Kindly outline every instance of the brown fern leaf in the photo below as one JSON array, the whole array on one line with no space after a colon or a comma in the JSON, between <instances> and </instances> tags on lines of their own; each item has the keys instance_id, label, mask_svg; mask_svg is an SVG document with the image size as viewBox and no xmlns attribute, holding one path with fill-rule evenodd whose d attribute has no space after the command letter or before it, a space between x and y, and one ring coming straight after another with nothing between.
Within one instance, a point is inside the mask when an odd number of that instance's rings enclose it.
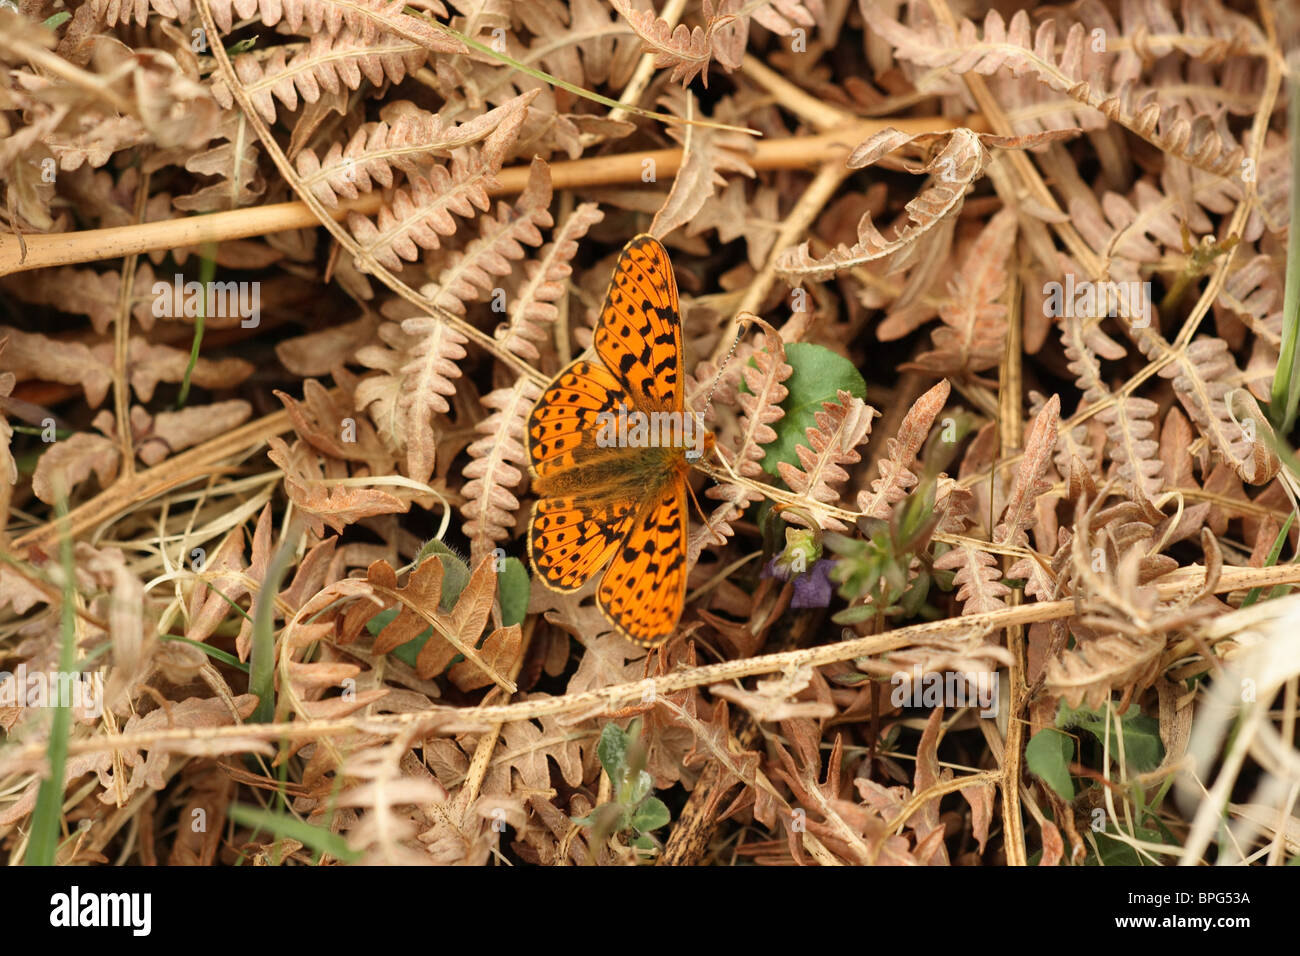
<instances>
[{"instance_id":1,"label":"brown fern leaf","mask_svg":"<svg viewBox=\"0 0 1300 956\"><path fill-rule=\"evenodd\" d=\"M348 779L350 785L330 799L340 807L365 809L350 818L356 821L348 830L349 844L366 863L380 865L428 865L431 851L416 838L421 829L413 812L412 807L445 805L448 800L448 791L429 777L405 774L401 765L403 753L407 748L401 740L382 746L371 746L351 752L337 772L336 780ZM318 775L328 768L319 768Z\"/></svg>"},{"instance_id":2,"label":"brown fern leaf","mask_svg":"<svg viewBox=\"0 0 1300 956\"><path fill-rule=\"evenodd\" d=\"M1050 693L1065 700L1073 709L1083 705L1095 708L1103 707L1115 689L1122 689L1128 694L1149 686L1158 677L1160 654L1164 647L1164 641L1150 635L1135 637L1118 633L1104 635L1085 642L1048 661L1046 672L1046 686Z\"/></svg>"},{"instance_id":3,"label":"brown fern leaf","mask_svg":"<svg viewBox=\"0 0 1300 956\"><path fill-rule=\"evenodd\" d=\"M363 519L383 514L406 513L410 508L409 493L406 500L382 490L330 484L326 482L320 454L300 439L290 446L278 437L270 436L267 457L283 472L285 492L296 508L301 510L306 524L319 537L323 537L326 524L338 532ZM251 617L246 621L251 627Z\"/></svg>"},{"instance_id":4,"label":"brown fern leaf","mask_svg":"<svg viewBox=\"0 0 1300 956\"><path fill-rule=\"evenodd\" d=\"M1249 391L1239 383L1242 377L1226 342L1219 338L1204 336L1193 341L1175 354L1174 362L1160 371L1161 377L1172 378L1175 393L1200 431L1244 481L1251 484L1265 484L1278 473L1280 462L1262 436L1271 434L1270 426Z\"/></svg>"},{"instance_id":5,"label":"brown fern leaf","mask_svg":"<svg viewBox=\"0 0 1300 956\"><path fill-rule=\"evenodd\" d=\"M1161 463L1157 456L1158 444L1152 437L1155 427L1153 419L1159 407L1149 400L1130 395L1112 398L1102 378L1098 356L1111 360L1122 358L1126 353L1124 348L1100 330L1095 320L1068 313L1061 321L1061 334L1070 370L1074 375L1087 403L1093 405L1110 402L1096 417L1106 428L1107 440L1106 453L1117 465L1117 474L1123 481L1130 497L1152 516L1157 514L1153 501L1162 488ZM1061 470L1063 475L1069 475L1074 458L1086 463L1092 461L1091 455L1079 456L1073 450Z\"/></svg>"},{"instance_id":6,"label":"brown fern leaf","mask_svg":"<svg viewBox=\"0 0 1300 956\"><path fill-rule=\"evenodd\" d=\"M436 443L433 428L433 414L451 410L446 398L456 392L453 380L462 374L457 362L466 356L466 338L441 320L426 315L380 325L379 334L386 344L363 347L357 353L357 360L368 367L378 370L379 374L365 378L356 387L357 406L367 409L381 437L389 448L406 453L408 476L418 481L427 481L434 468Z\"/></svg>"},{"instance_id":7,"label":"brown fern leaf","mask_svg":"<svg viewBox=\"0 0 1300 956\"><path fill-rule=\"evenodd\" d=\"M953 581L958 588L957 599L963 603L962 614L968 614L996 610L1006 606L1005 598L1011 593L1011 588L1001 582L1002 575L993 556L975 545L963 543L939 557L933 565L938 570L951 570L956 572Z\"/></svg>"},{"instance_id":8,"label":"brown fern leaf","mask_svg":"<svg viewBox=\"0 0 1300 956\"><path fill-rule=\"evenodd\" d=\"M1225 311L1246 325L1260 342L1268 346L1275 362L1280 349L1283 319L1281 278L1275 268L1272 259L1266 255L1256 255L1231 270L1215 301L1216 314ZM1265 390L1271 385L1271 373L1264 384Z\"/></svg>"},{"instance_id":9,"label":"brown fern leaf","mask_svg":"<svg viewBox=\"0 0 1300 956\"><path fill-rule=\"evenodd\" d=\"M686 85L703 72L705 84L707 88L707 69L713 57L711 35L713 24L708 29L697 26L693 30L680 23L674 29L651 10L634 10L629 0L610 0L611 4L627 21L630 26L643 42L645 51L655 55L655 68L673 67L668 80Z\"/></svg>"},{"instance_id":10,"label":"brown fern leaf","mask_svg":"<svg viewBox=\"0 0 1300 956\"><path fill-rule=\"evenodd\" d=\"M906 205L908 220L888 239L877 230L868 212L858 224L858 242L852 246L841 244L819 260L812 255L807 240L797 248L780 253L777 272L789 280L822 281L835 273L871 262L881 262L873 270L895 271L918 262L924 254L938 254L920 242L961 210L969 186L982 175L992 158L986 146L1011 149L1027 148L1071 135L1075 130L1054 131L1033 136L1009 138L976 133L963 127L939 134L909 135L891 127L874 135L854 149L847 163L850 168L862 168L907 145L915 143L930 146L931 152L922 166L905 165L913 173L932 173L932 182Z\"/></svg>"},{"instance_id":11,"label":"brown fern leaf","mask_svg":"<svg viewBox=\"0 0 1300 956\"><path fill-rule=\"evenodd\" d=\"M549 167L541 158L535 158L531 166L528 184L515 206L500 201L496 217L479 217L480 235L463 249L452 254L435 283L421 287L421 294L436 306L460 315L465 314L465 303L476 300L494 288L494 277L508 276L512 270L511 261L524 258L525 251L522 244L540 246L544 238L538 228L550 227L553 223L549 210L551 191Z\"/></svg>"},{"instance_id":12,"label":"brown fern leaf","mask_svg":"<svg viewBox=\"0 0 1300 956\"><path fill-rule=\"evenodd\" d=\"M936 350L923 354L903 368L922 370L941 375L971 375L998 365L1005 350L1007 306L1001 301L1007 286L1006 263L1015 241L1018 217L1013 209L1003 209L991 219L969 251L958 274L949 282L949 298L940 306L939 315L944 325L931 333Z\"/></svg>"},{"instance_id":13,"label":"brown fern leaf","mask_svg":"<svg viewBox=\"0 0 1300 956\"><path fill-rule=\"evenodd\" d=\"M36 305L56 306L60 311L87 316L97 335L104 334L117 313L117 299L121 278L117 269L102 272L65 266L56 268L28 271L4 277L0 282L5 292L24 302Z\"/></svg>"},{"instance_id":14,"label":"brown fern leaf","mask_svg":"<svg viewBox=\"0 0 1300 956\"><path fill-rule=\"evenodd\" d=\"M194 11L190 0L90 0L89 7L96 19L111 27L118 24L129 25L133 20L143 27L146 23L151 9L166 18L184 22L190 21ZM214 17L218 4L213 4ZM230 26L228 22L223 28L229 30Z\"/></svg>"},{"instance_id":15,"label":"brown fern leaf","mask_svg":"<svg viewBox=\"0 0 1300 956\"><path fill-rule=\"evenodd\" d=\"M777 434L770 426L784 416L785 412L780 406L789 393L783 383L792 375L792 368L785 360L784 344L779 334L774 329L766 334L763 348L755 351L751 356L752 364L744 364L741 373L749 391L738 394L737 400L742 412L742 430L732 455L733 466L740 475L751 478L758 477L762 472L760 462L765 455L762 446L776 440Z\"/></svg>"},{"instance_id":16,"label":"brown fern leaf","mask_svg":"<svg viewBox=\"0 0 1300 956\"><path fill-rule=\"evenodd\" d=\"M738 173L753 178L756 174L746 159L755 149L753 138L743 133L697 126L669 127L669 135L683 146L683 160L663 205L657 212L649 230L654 235L661 237L694 220L704 205L714 194L716 187L728 184L724 173ZM691 95L680 88L672 87L659 101L671 114L695 120L695 101ZM715 107L714 118L728 117L735 111L730 99L724 99Z\"/></svg>"},{"instance_id":17,"label":"brown fern leaf","mask_svg":"<svg viewBox=\"0 0 1300 956\"><path fill-rule=\"evenodd\" d=\"M1032 519L1033 508L1038 497L1053 486L1045 477L1056 445L1059 422L1060 404L1059 395L1054 394L1035 418L1027 438L1012 490L1001 522L994 530L993 541L998 544L1024 548L1028 543L1026 528Z\"/></svg>"},{"instance_id":18,"label":"brown fern leaf","mask_svg":"<svg viewBox=\"0 0 1300 956\"><path fill-rule=\"evenodd\" d=\"M386 34L368 42L348 33L333 38L324 34L314 34L306 47L297 49L290 59L287 47L275 47L268 54L248 53L235 57L233 66L236 76L244 87L259 115L268 123L275 123L277 98L288 110L297 110L299 97L306 103L317 103L323 91L335 94L342 89L357 90L364 80L381 87L387 80L397 84L423 65L429 52L420 44L395 38ZM234 98L221 74L213 79L211 90L214 99L225 109L233 109Z\"/></svg>"},{"instance_id":19,"label":"brown fern leaf","mask_svg":"<svg viewBox=\"0 0 1300 956\"><path fill-rule=\"evenodd\" d=\"M478 117L458 125L450 123L440 116L426 111L405 99L389 103L382 109L380 122L363 124L345 145L335 142L321 159L310 147L296 154L295 165L304 187L327 206L336 207L339 198L354 199L378 186L387 189L394 185L393 169L401 170L409 180L431 171L433 157L448 158L451 150L478 142L517 112L525 110L538 94L531 90Z\"/></svg>"},{"instance_id":20,"label":"brown fern leaf","mask_svg":"<svg viewBox=\"0 0 1300 956\"><path fill-rule=\"evenodd\" d=\"M408 5L402 0L351 0L346 5L325 0L212 0L210 7L214 20L223 32L229 33L237 20L247 19L258 13L264 26L274 26L282 22L291 32L312 36L335 37L346 28L367 44L382 34L389 34L416 42L431 52L450 54L467 52L463 44L448 34L429 25L427 21L403 12ZM437 16L446 17L449 13L439 0L423 0L419 5ZM149 0L162 13L161 3L175 2L178 9L183 5L187 10L191 0ZM134 0L137 10L144 0ZM190 18L186 15L177 17L184 22ZM119 0L106 0L115 5Z\"/></svg>"},{"instance_id":21,"label":"brown fern leaf","mask_svg":"<svg viewBox=\"0 0 1300 956\"><path fill-rule=\"evenodd\" d=\"M1109 563L1115 552L1099 560L1080 546L1089 540L1087 522L1077 523L1072 547L1076 575L1083 573L1082 593L1087 596L1089 614L1070 626L1076 634L1076 646L1048 660L1045 676L1047 688L1074 708L1085 702L1090 707L1102 707L1115 689L1123 689L1126 702L1131 694L1149 685L1159 673L1159 655L1165 645L1165 634L1156 631L1157 603L1155 590L1139 585L1138 569L1144 556L1142 543L1130 548L1118 564Z\"/></svg>"},{"instance_id":22,"label":"brown fern leaf","mask_svg":"<svg viewBox=\"0 0 1300 956\"><path fill-rule=\"evenodd\" d=\"M789 280L823 281L838 272L878 260L883 271L891 272L911 265L918 256L919 240L961 210L968 187L982 172L990 158L976 133L966 129L958 129L943 135L947 140L918 171L935 173L934 181L907 204L908 220L889 240L876 229L869 213L864 214L857 227L858 241L852 247L842 244L819 260L812 256L807 240L796 249L783 251L778 258L778 273ZM856 149L847 162L851 168L861 168L872 164L885 155L919 138L889 128L874 135Z\"/></svg>"},{"instance_id":23,"label":"brown fern leaf","mask_svg":"<svg viewBox=\"0 0 1300 956\"><path fill-rule=\"evenodd\" d=\"M527 50L516 51L509 35L506 52L525 64L536 66L570 83L590 88L607 83L620 90L627 84L640 57L641 40L630 32L618 12L602 0L543 0L513 6L511 13L517 16L535 39Z\"/></svg>"},{"instance_id":24,"label":"brown fern leaf","mask_svg":"<svg viewBox=\"0 0 1300 956\"><path fill-rule=\"evenodd\" d=\"M1162 110L1152 92L1136 93L1131 83L1124 83L1114 95L1101 92L1107 78L1098 70L1084 76L1083 55L1089 37L1082 23L1073 24L1066 35L1061 55L1056 54L1056 22L1047 19L1035 30L1026 11L1020 9L1008 24L997 11L988 11L982 33L971 20L962 20L956 34L942 23L926 34L884 17L872 27L894 45L896 56L929 68L945 68L958 75L968 72L990 75L1007 66L1014 77L1031 70L1044 83L1093 108L1165 152L1193 166L1224 177L1239 173L1243 151L1239 146L1229 149L1208 115L1201 115L1190 121L1172 109Z\"/></svg>"},{"instance_id":25,"label":"brown fern leaf","mask_svg":"<svg viewBox=\"0 0 1300 956\"><path fill-rule=\"evenodd\" d=\"M902 500L919 479L910 469L924 443L935 420L946 404L951 388L946 378L934 386L916 400L904 418L895 437L890 438L885 442L886 454L879 462L880 477L872 481L870 493L863 491L858 495L858 510L871 517L884 519L888 517L894 504Z\"/></svg>"},{"instance_id":26,"label":"brown fern leaf","mask_svg":"<svg viewBox=\"0 0 1300 956\"><path fill-rule=\"evenodd\" d=\"M815 414L816 426L806 429L808 445L798 444L795 449L802 468L797 468L787 462L778 462L778 470L787 486L799 496L797 506L810 512L818 528L844 531L845 524L818 505L839 501L840 494L830 484L846 481L849 474L841 466L856 463L862 458L856 447L868 440L872 418L878 413L861 399L842 389L837 392L837 402L823 402L823 410ZM786 511L787 520L800 522L798 510Z\"/></svg>"},{"instance_id":27,"label":"brown fern leaf","mask_svg":"<svg viewBox=\"0 0 1300 956\"><path fill-rule=\"evenodd\" d=\"M374 222L358 213L349 213L348 225L361 248L363 257L372 257L387 269L400 269L403 261L416 261L420 249L438 249L442 238L454 234L458 227L451 214L467 218L474 217L475 209L486 211L490 205L487 188L494 185L508 148L518 135L524 111L506 115L480 148L472 146L453 151L450 167L435 166L428 177L418 176L406 188L395 190L391 203L381 208Z\"/></svg>"},{"instance_id":28,"label":"brown fern leaf","mask_svg":"<svg viewBox=\"0 0 1300 956\"><path fill-rule=\"evenodd\" d=\"M494 171L487 167L470 146L468 158L453 156L450 167L435 166L428 177L417 176L404 188L396 190L389 204L381 208L374 222L358 213L349 213L348 225L363 251L388 269L400 270L404 260L412 262L418 259L420 249L438 249L442 238L453 235L458 227L451 214L467 218L475 216L475 210L486 211L490 205L486 187L495 182Z\"/></svg>"},{"instance_id":29,"label":"brown fern leaf","mask_svg":"<svg viewBox=\"0 0 1300 956\"><path fill-rule=\"evenodd\" d=\"M463 531L470 540L472 561L476 563L500 541L509 536L519 504L512 490L518 486L528 465L528 456L523 441L527 417L542 392L530 379L521 376L513 386L494 390L481 398L481 403L493 412L474 427L483 435L467 448L470 459L462 471L467 480L462 492L466 500L460 510L466 521Z\"/></svg>"},{"instance_id":30,"label":"brown fern leaf","mask_svg":"<svg viewBox=\"0 0 1300 956\"><path fill-rule=\"evenodd\" d=\"M555 322L559 312L556 304L565 294L567 280L572 273L571 261L577 252L579 241L589 229L604 218L596 203L583 203L577 207L554 233L553 240L541 249L536 257L525 263L522 280L511 297L507 321L496 330L495 336L503 348L530 361L541 357L534 343L545 341L547 334L542 325Z\"/></svg>"},{"instance_id":31,"label":"brown fern leaf","mask_svg":"<svg viewBox=\"0 0 1300 956\"><path fill-rule=\"evenodd\" d=\"M748 391L737 393L737 401L742 410L741 433L730 451L719 442L718 453L725 456L739 475L753 479L763 474L760 462L765 454L762 446L775 440L777 436L771 425L786 414L779 404L789 395L784 383L794 371L785 360L784 344L778 332L762 322L766 329L763 348L753 351L749 361L739 363ZM708 488L706 495L722 502L691 537L689 549L691 560L697 558L705 543L734 534L731 523L749 503L761 497L757 492L733 481Z\"/></svg>"},{"instance_id":32,"label":"brown fern leaf","mask_svg":"<svg viewBox=\"0 0 1300 956\"><path fill-rule=\"evenodd\" d=\"M1162 463L1157 456L1159 445L1153 437L1155 430L1154 418L1160 408L1155 402L1134 396L1116 398L1114 404L1104 409L1097 417L1107 430L1107 453L1117 467L1116 474L1124 483L1130 497L1154 515L1155 511L1154 500L1163 487Z\"/></svg>"}]
</instances>

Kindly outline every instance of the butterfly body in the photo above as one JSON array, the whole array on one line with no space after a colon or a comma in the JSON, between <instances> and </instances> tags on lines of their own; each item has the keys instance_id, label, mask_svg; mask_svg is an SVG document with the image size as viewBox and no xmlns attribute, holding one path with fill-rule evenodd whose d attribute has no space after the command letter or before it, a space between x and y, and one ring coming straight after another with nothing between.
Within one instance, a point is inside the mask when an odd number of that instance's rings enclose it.
<instances>
[{"instance_id":1,"label":"butterfly body","mask_svg":"<svg viewBox=\"0 0 1300 956\"><path fill-rule=\"evenodd\" d=\"M576 591L607 564L596 595L598 606L618 629L635 642L653 646L665 640L675 628L684 604L686 579L686 489L690 428L684 409L681 334L677 290L666 252L656 239L637 236L621 253L593 339L595 359L578 359L562 370L545 390L529 416L528 439L533 491L539 496L531 515L528 539L530 560L543 583L557 591Z\"/></svg>"}]
</instances>

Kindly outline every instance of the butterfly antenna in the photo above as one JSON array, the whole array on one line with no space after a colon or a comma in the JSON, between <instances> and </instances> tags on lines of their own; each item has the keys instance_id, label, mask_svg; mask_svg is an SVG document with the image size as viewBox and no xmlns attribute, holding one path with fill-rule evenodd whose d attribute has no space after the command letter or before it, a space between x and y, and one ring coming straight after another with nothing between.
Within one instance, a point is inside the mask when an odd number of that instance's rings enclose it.
<instances>
[{"instance_id":1,"label":"butterfly antenna","mask_svg":"<svg viewBox=\"0 0 1300 956\"><path fill-rule=\"evenodd\" d=\"M707 396L702 415L706 418L712 403L713 395L721 381L723 374L742 338L752 323L750 313L746 312L741 314L738 318L738 328L734 339L728 351L718 369Z\"/></svg>"}]
</instances>

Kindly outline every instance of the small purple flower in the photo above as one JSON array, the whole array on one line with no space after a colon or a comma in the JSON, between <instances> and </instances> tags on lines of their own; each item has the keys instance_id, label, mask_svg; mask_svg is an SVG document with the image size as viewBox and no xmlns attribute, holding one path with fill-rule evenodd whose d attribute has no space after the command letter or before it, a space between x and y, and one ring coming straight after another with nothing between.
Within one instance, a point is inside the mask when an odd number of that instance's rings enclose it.
<instances>
[{"instance_id":1,"label":"small purple flower","mask_svg":"<svg viewBox=\"0 0 1300 956\"><path fill-rule=\"evenodd\" d=\"M804 608L825 607L829 605L832 594L832 585L828 574L834 562L828 559L818 559L807 572L796 577L794 583L794 592L790 607L795 608Z\"/></svg>"}]
</instances>

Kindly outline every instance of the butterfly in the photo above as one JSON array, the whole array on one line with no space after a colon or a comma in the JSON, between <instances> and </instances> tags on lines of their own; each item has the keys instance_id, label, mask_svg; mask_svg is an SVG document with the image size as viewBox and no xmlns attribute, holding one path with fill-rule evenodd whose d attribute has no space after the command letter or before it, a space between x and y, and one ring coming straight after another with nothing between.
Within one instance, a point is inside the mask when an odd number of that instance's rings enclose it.
<instances>
[{"instance_id":1,"label":"butterfly","mask_svg":"<svg viewBox=\"0 0 1300 956\"><path fill-rule=\"evenodd\" d=\"M661 644L674 632L684 606L687 577L687 479L690 463L688 431L703 437L702 417L685 411L681 326L677 287L667 252L658 240L645 234L633 238L620 253L593 338L594 360L579 358L560 372L541 395L529 415L527 433L532 486L538 497L532 509L528 534L529 558L536 573L551 590L576 591L608 563L597 589L596 603L613 625L629 639L648 648ZM668 433L653 424L680 423L682 442L654 441Z\"/></svg>"}]
</instances>

